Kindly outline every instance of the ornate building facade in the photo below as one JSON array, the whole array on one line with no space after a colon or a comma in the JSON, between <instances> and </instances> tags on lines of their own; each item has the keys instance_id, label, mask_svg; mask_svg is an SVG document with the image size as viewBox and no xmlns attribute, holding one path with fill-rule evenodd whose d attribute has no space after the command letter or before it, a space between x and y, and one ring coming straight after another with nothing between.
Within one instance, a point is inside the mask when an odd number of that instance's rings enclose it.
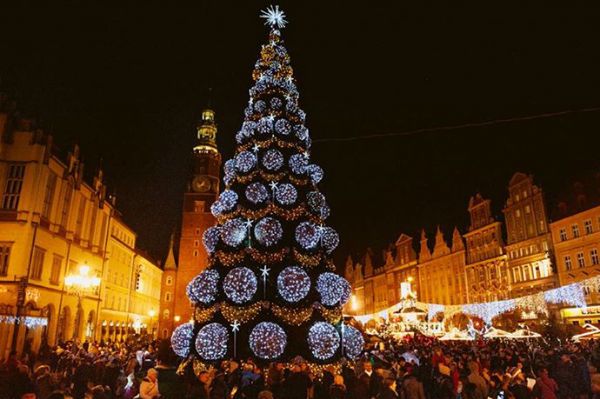
<instances>
[{"instance_id":1,"label":"ornate building facade","mask_svg":"<svg viewBox=\"0 0 600 399\"><path fill-rule=\"evenodd\" d=\"M533 184L533 176L520 173L515 173L510 181L508 189L509 195L503 210L506 226L507 239L506 252L508 259L508 267L511 284L511 297L517 297L556 287L557 281L552 266L552 240L548 223L547 213L542 191L539 187Z\"/></svg>"},{"instance_id":2,"label":"ornate building facade","mask_svg":"<svg viewBox=\"0 0 600 399\"><path fill-rule=\"evenodd\" d=\"M421 239L421 248L418 265L421 289L419 299L425 302L451 305L464 303L468 301L465 266L465 249L463 241L458 229L454 228L451 247L448 246L441 231L438 226L436 234L433 252L430 252L424 230Z\"/></svg>"},{"instance_id":3,"label":"ornate building facade","mask_svg":"<svg viewBox=\"0 0 600 399\"><path fill-rule=\"evenodd\" d=\"M551 223L550 227L554 243L559 285L566 285L600 275L600 205L568 216ZM600 292L587 291L587 300L590 305L600 305Z\"/></svg>"},{"instance_id":4,"label":"ornate building facade","mask_svg":"<svg viewBox=\"0 0 600 399\"><path fill-rule=\"evenodd\" d=\"M201 120L197 126L197 141L192 152L192 168L186 191L183 196L183 207L176 266L174 263L175 256L170 252L167 260L168 272L163 279L163 292L161 300L160 320L159 329L161 336L169 336L173 330L178 324L189 321L193 315L193 309L186 294L186 288L189 282L200 272L208 266L208 256L202 244L203 233L208 228L214 225L216 221L210 210L211 206L218 196L220 179L221 157L216 144L217 127L213 110L205 109L202 113Z\"/></svg>"},{"instance_id":5,"label":"ornate building facade","mask_svg":"<svg viewBox=\"0 0 600 399\"><path fill-rule=\"evenodd\" d=\"M130 269L122 269L130 260L133 268L135 241L133 232L122 223L113 198L107 196L102 171L98 170L91 184L85 182L79 148L75 146L64 160L58 157L53 150L52 137L36 126L33 121L19 117L6 97L0 96L0 351L0 358L5 357L13 348L20 352L26 347L36 352L42 344L53 345L63 339L99 339L101 335L108 337L111 325L114 338L118 322L119 332L129 332L127 318L120 315L128 313L122 304L134 301L131 291L126 294ZM91 278L99 279L99 285L92 289L80 289L75 285L66 284L66 276L84 273ZM144 256L143 264L157 276L163 271ZM158 309L158 294L160 278L153 277L153 295L157 298L153 306ZM126 247L129 255L116 256L117 246ZM115 236L117 229L126 232L119 238Z\"/></svg>"},{"instance_id":6,"label":"ornate building facade","mask_svg":"<svg viewBox=\"0 0 600 399\"><path fill-rule=\"evenodd\" d=\"M466 242L467 270L467 281L469 292L469 298L471 302L486 302L507 299L510 288L507 269L507 260L504 251L501 222L494 220L491 210L491 200L483 198L479 193L470 198L468 209L471 221L468 231L464 236Z\"/></svg>"},{"instance_id":7,"label":"ornate building facade","mask_svg":"<svg viewBox=\"0 0 600 399\"><path fill-rule=\"evenodd\" d=\"M530 294L558 286L559 281L555 272L553 248L560 234L551 232L544 200L542 190L534 184L532 176L517 172L511 179L508 185L509 196L503 210L505 218L507 243L503 239L502 222L494 219L490 201L477 194L469 199L468 209L470 220L468 231L462 235L456 227L453 231L451 243L447 242L442 231L438 226L432 248L424 230L421 235L418 257L414 249L413 239L403 233L394 246L383 255L382 266L374 265L370 252L355 264L349 257L345 267L346 278L353 284L353 293L347 311L356 314L368 314L377 313L400 302L400 284L409 280L420 301L445 305L454 305L507 299ZM591 247L584 263L590 267L597 258ZM580 219L581 231L589 228L589 219L594 220L594 216L587 217L587 225ZM575 280L571 277L568 281L564 269L560 284ZM383 297L383 277L387 281L385 297ZM600 238L600 219L598 219L598 233ZM577 254L572 254L573 264Z\"/></svg>"}]
</instances>

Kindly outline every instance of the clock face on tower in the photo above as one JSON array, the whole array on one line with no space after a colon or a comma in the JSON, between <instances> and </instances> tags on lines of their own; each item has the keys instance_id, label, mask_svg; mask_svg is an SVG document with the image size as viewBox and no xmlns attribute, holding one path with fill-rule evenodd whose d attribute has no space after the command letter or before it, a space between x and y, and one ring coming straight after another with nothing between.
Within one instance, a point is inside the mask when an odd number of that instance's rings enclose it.
<instances>
[{"instance_id":1,"label":"clock face on tower","mask_svg":"<svg viewBox=\"0 0 600 399\"><path fill-rule=\"evenodd\" d=\"M211 186L211 181L209 177L205 176L197 176L193 179L192 183L192 187L193 191L202 193L207 192L210 190Z\"/></svg>"}]
</instances>

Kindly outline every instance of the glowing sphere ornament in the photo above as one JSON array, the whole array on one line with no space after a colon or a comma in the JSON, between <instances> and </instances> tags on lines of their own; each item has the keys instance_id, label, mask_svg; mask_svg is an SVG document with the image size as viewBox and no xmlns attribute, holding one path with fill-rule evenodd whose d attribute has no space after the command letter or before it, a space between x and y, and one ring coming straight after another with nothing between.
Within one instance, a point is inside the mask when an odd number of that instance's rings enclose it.
<instances>
[{"instance_id":1,"label":"glowing sphere ornament","mask_svg":"<svg viewBox=\"0 0 600 399\"><path fill-rule=\"evenodd\" d=\"M221 205L224 211L229 211L235 208L236 205L238 200L238 196L236 192L232 190L226 189L220 195L218 201Z\"/></svg>"},{"instance_id":2,"label":"glowing sphere ornament","mask_svg":"<svg viewBox=\"0 0 600 399\"><path fill-rule=\"evenodd\" d=\"M249 344L251 349L256 356L262 359L269 360L275 359L282 355L287 344L287 336L284 330L278 325L272 322L261 322L253 328L249 338Z\"/></svg>"},{"instance_id":3,"label":"glowing sphere ornament","mask_svg":"<svg viewBox=\"0 0 600 399\"><path fill-rule=\"evenodd\" d=\"M236 155L235 160L235 166L236 170L242 173L246 173L250 171L255 167L257 162L256 155L249 151L243 151Z\"/></svg>"},{"instance_id":4,"label":"glowing sphere ornament","mask_svg":"<svg viewBox=\"0 0 600 399\"><path fill-rule=\"evenodd\" d=\"M329 254L338 246L339 242L339 236L337 232L333 228L329 227L322 228L321 242L324 249Z\"/></svg>"},{"instance_id":5,"label":"glowing sphere ornament","mask_svg":"<svg viewBox=\"0 0 600 399\"><path fill-rule=\"evenodd\" d=\"M304 221L297 226L295 232L295 238L298 243L303 249L308 250L315 249L317 246L321 237L321 228L313 223L308 221Z\"/></svg>"},{"instance_id":6,"label":"glowing sphere ornament","mask_svg":"<svg viewBox=\"0 0 600 399\"><path fill-rule=\"evenodd\" d=\"M201 328L197 335L195 345L197 353L205 360L209 360L210 361L222 359L227 353L227 343L229 338L229 334L226 327L219 323L210 323Z\"/></svg>"},{"instance_id":7,"label":"glowing sphere ornament","mask_svg":"<svg viewBox=\"0 0 600 399\"><path fill-rule=\"evenodd\" d=\"M282 270L277 279L277 285L278 291L282 298L287 301L292 303L297 302L305 298L310 289L311 283L309 276L301 267L295 266L290 266Z\"/></svg>"},{"instance_id":8,"label":"glowing sphere ornament","mask_svg":"<svg viewBox=\"0 0 600 399\"><path fill-rule=\"evenodd\" d=\"M334 326L325 322L317 322L309 329L307 341L311 352L316 359L322 360L326 360L334 356L340 345L340 337Z\"/></svg>"},{"instance_id":9,"label":"glowing sphere ornament","mask_svg":"<svg viewBox=\"0 0 600 399\"><path fill-rule=\"evenodd\" d=\"M204 232L203 237L203 243L207 253L211 254L215 251L219 241L220 234L220 230L218 226L214 226L209 228Z\"/></svg>"},{"instance_id":10,"label":"glowing sphere ornament","mask_svg":"<svg viewBox=\"0 0 600 399\"><path fill-rule=\"evenodd\" d=\"M254 204L258 204L262 203L268 199L269 193L267 189L263 184L258 182L254 182L247 186L245 193L247 199Z\"/></svg>"},{"instance_id":11,"label":"glowing sphere ornament","mask_svg":"<svg viewBox=\"0 0 600 399\"><path fill-rule=\"evenodd\" d=\"M289 121L285 119L280 119L275 122L275 130L277 134L283 135L287 135L290 133L291 129L291 125Z\"/></svg>"},{"instance_id":12,"label":"glowing sphere ornament","mask_svg":"<svg viewBox=\"0 0 600 399\"><path fill-rule=\"evenodd\" d=\"M293 99L291 100L286 101L286 110L289 112L296 112L298 108L298 103L294 100Z\"/></svg>"},{"instance_id":13,"label":"glowing sphere ornament","mask_svg":"<svg viewBox=\"0 0 600 399\"><path fill-rule=\"evenodd\" d=\"M309 164L306 169L306 172L310 177L313 183L314 184L318 184L322 179L324 175L322 168L317 165L313 164Z\"/></svg>"},{"instance_id":14,"label":"glowing sphere ornament","mask_svg":"<svg viewBox=\"0 0 600 399\"><path fill-rule=\"evenodd\" d=\"M250 301L256 292L258 284L255 273L247 267L237 267L228 272L223 281L223 290L228 299L237 304L242 304Z\"/></svg>"},{"instance_id":15,"label":"glowing sphere ornament","mask_svg":"<svg viewBox=\"0 0 600 399\"><path fill-rule=\"evenodd\" d=\"M321 214L323 207L326 206L326 201L325 196L321 193L317 191L312 191L307 194L307 203L311 212L312 212L318 215Z\"/></svg>"},{"instance_id":16,"label":"glowing sphere ornament","mask_svg":"<svg viewBox=\"0 0 600 399\"><path fill-rule=\"evenodd\" d=\"M284 162L284 158L282 154L279 150L274 149L270 149L266 151L263 157L262 162L265 168L270 171L277 171L283 166Z\"/></svg>"},{"instance_id":17,"label":"glowing sphere ornament","mask_svg":"<svg viewBox=\"0 0 600 399\"><path fill-rule=\"evenodd\" d=\"M275 191L275 198L280 204L285 205L290 205L295 203L297 199L297 190L292 184L288 183L285 183L278 185Z\"/></svg>"},{"instance_id":18,"label":"glowing sphere ornament","mask_svg":"<svg viewBox=\"0 0 600 399\"><path fill-rule=\"evenodd\" d=\"M266 109L266 104L263 100L259 100L254 103L254 107L253 107L256 112L263 113Z\"/></svg>"},{"instance_id":19,"label":"glowing sphere ornament","mask_svg":"<svg viewBox=\"0 0 600 399\"><path fill-rule=\"evenodd\" d=\"M177 327L173 332L171 338L171 345L173 350L176 355L180 357L185 358L189 355L192 343L193 337L193 333L194 325L191 323L186 323Z\"/></svg>"},{"instance_id":20,"label":"glowing sphere ornament","mask_svg":"<svg viewBox=\"0 0 600 399\"><path fill-rule=\"evenodd\" d=\"M273 122L271 118L268 117L264 117L259 120L256 129L258 133L264 135L271 134L273 130Z\"/></svg>"},{"instance_id":21,"label":"glowing sphere ornament","mask_svg":"<svg viewBox=\"0 0 600 399\"><path fill-rule=\"evenodd\" d=\"M271 108L277 110L281 108L282 106L282 101L281 99L277 97L273 97L270 101L270 104Z\"/></svg>"},{"instance_id":22,"label":"glowing sphere ornament","mask_svg":"<svg viewBox=\"0 0 600 399\"><path fill-rule=\"evenodd\" d=\"M308 137L309 133L308 128L307 128L303 125L295 125L293 129L293 131L297 138L301 139L299 140L304 140Z\"/></svg>"},{"instance_id":23,"label":"glowing sphere ornament","mask_svg":"<svg viewBox=\"0 0 600 399\"><path fill-rule=\"evenodd\" d=\"M271 217L266 217L257 222L254 228L254 234L258 242L263 246L268 247L272 246L276 244L281 240L283 233L283 229L280 222L278 220Z\"/></svg>"},{"instance_id":24,"label":"glowing sphere ornament","mask_svg":"<svg viewBox=\"0 0 600 399\"><path fill-rule=\"evenodd\" d=\"M305 173L308 165L308 161L306 157L302 154L295 154L290 157L288 163L292 172L297 175L301 175Z\"/></svg>"},{"instance_id":25,"label":"glowing sphere ornament","mask_svg":"<svg viewBox=\"0 0 600 399\"><path fill-rule=\"evenodd\" d=\"M252 121L244 121L242 125L241 131L242 135L246 137L250 137L253 135L254 131L256 128L256 122Z\"/></svg>"},{"instance_id":26,"label":"glowing sphere ornament","mask_svg":"<svg viewBox=\"0 0 600 399\"><path fill-rule=\"evenodd\" d=\"M187 284L186 291L189 300L196 304L208 304L214 301L218 292L219 273L214 269L207 269L199 274Z\"/></svg>"},{"instance_id":27,"label":"glowing sphere ornament","mask_svg":"<svg viewBox=\"0 0 600 399\"><path fill-rule=\"evenodd\" d=\"M243 219L239 218L235 218L227 221L221 227L221 239L227 246L235 247L239 245L243 242L246 237L247 230L246 223Z\"/></svg>"},{"instance_id":28,"label":"glowing sphere ornament","mask_svg":"<svg viewBox=\"0 0 600 399\"><path fill-rule=\"evenodd\" d=\"M363 336L361 332L355 328L351 326L345 325L343 332L343 343L344 353L348 358L353 359L359 357L362 352L364 345L364 340Z\"/></svg>"},{"instance_id":29,"label":"glowing sphere ornament","mask_svg":"<svg viewBox=\"0 0 600 399\"><path fill-rule=\"evenodd\" d=\"M334 273L328 272L324 272L317 279L317 291L321 297L321 303L327 306L334 306L345 303L347 294L348 294L349 283L342 277Z\"/></svg>"}]
</instances>

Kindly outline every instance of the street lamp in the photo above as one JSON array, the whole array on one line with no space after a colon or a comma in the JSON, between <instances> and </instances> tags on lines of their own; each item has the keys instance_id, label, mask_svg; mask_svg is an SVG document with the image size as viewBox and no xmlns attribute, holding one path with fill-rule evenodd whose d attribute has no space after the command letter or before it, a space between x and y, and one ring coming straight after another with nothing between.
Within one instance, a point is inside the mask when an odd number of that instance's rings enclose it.
<instances>
[{"instance_id":1,"label":"street lamp","mask_svg":"<svg viewBox=\"0 0 600 399\"><path fill-rule=\"evenodd\" d=\"M177 324L181 319L181 317L179 315L176 315L174 316L174 320Z\"/></svg>"},{"instance_id":2,"label":"street lamp","mask_svg":"<svg viewBox=\"0 0 600 399\"><path fill-rule=\"evenodd\" d=\"M72 272L65 277L64 281L64 285L68 292L77 296L78 300L78 318L82 307L82 296L95 290L100 286L101 279L99 277L90 275L90 267L86 264L79 265L78 273L74 273ZM76 326L77 329L81 321L80 319ZM86 335L91 335L91 331L88 331Z\"/></svg>"}]
</instances>

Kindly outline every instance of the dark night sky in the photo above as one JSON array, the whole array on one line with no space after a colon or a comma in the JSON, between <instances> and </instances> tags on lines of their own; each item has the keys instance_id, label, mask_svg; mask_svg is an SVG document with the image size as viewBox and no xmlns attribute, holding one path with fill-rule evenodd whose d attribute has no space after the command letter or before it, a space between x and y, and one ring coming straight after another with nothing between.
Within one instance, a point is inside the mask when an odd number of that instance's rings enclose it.
<instances>
[{"instance_id":1,"label":"dark night sky","mask_svg":"<svg viewBox=\"0 0 600 399\"><path fill-rule=\"evenodd\" d=\"M139 236L139 244L162 258L171 232L177 224L196 120L207 100L207 87L214 87L212 103L219 122L219 146L226 160L233 153L233 137L242 122L242 111L248 99L251 71L267 32L257 14L268 2L250 1L199 1L187 6L157 6L158 2L131 2L126 6L76 6L52 2L53 7L4 7L0 33L0 74L3 88L18 99L20 111L39 117L63 149L79 142L90 174L102 156L110 188L118 193L118 206ZM284 32L313 140L396 132L600 106L600 10L576 5L557 7L539 3L481 7L481 2L437 6L431 2L280 1L291 22ZM450 236L452 225L467 226L466 202L478 190L492 199L496 214L500 214L510 176L517 170L532 173L551 198L574 176L599 167L600 111L537 120L350 142L317 142L312 157L325 168L326 178L321 185L332 207L332 221L343 237L339 257L371 247L380 248L404 231L415 236L423 225L432 233L439 223Z\"/></svg>"}]
</instances>

